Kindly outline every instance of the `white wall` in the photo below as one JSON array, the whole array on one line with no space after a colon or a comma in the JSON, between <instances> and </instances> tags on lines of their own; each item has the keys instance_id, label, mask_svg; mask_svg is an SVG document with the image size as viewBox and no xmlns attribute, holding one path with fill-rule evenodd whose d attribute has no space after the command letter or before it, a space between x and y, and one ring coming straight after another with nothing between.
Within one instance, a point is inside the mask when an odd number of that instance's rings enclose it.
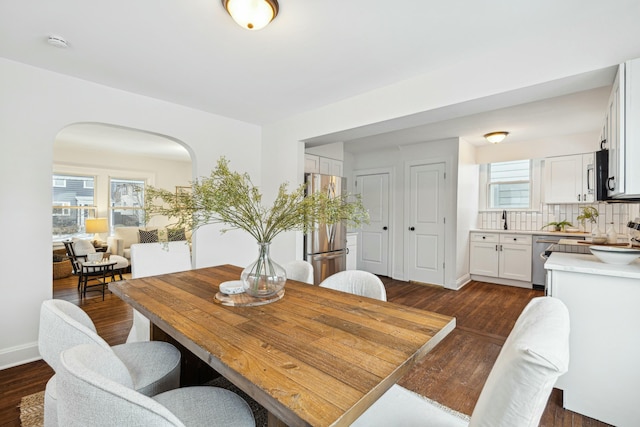
<instances>
[{"instance_id":1,"label":"white wall","mask_svg":"<svg viewBox=\"0 0 640 427\"><path fill-rule=\"evenodd\" d=\"M532 159L592 152L599 150L599 132L592 132L590 133L584 133L554 136L542 139L516 143L487 144L476 149L476 159L478 164L482 164L515 160Z\"/></svg>"},{"instance_id":2,"label":"white wall","mask_svg":"<svg viewBox=\"0 0 640 427\"><path fill-rule=\"evenodd\" d=\"M476 161L476 147L461 139L459 141L457 185L457 204L456 211L457 215L456 228L456 280L454 287L459 288L465 284L470 280L469 269L469 231L476 226L478 210L478 199L479 195L478 186L478 178L479 168Z\"/></svg>"},{"instance_id":3,"label":"white wall","mask_svg":"<svg viewBox=\"0 0 640 427\"><path fill-rule=\"evenodd\" d=\"M219 155L226 155L234 169L250 172L256 183L260 183L261 133L259 127L161 101L113 89L6 60L0 58L0 141L2 152L0 159L0 195L2 199L0 221L3 225L3 244L0 249L2 277L0 283L0 369L38 358L37 341L40 303L52 296L51 247L51 180L53 157L53 141L59 131L70 124L80 122L95 122L113 124L157 133L184 142L195 160L195 176L208 175ZM214 226L199 230L194 240L197 266L231 263L241 265L248 264L256 255L252 242L238 233L218 234ZM282 167L288 170L295 162Z\"/></svg>"}]
</instances>

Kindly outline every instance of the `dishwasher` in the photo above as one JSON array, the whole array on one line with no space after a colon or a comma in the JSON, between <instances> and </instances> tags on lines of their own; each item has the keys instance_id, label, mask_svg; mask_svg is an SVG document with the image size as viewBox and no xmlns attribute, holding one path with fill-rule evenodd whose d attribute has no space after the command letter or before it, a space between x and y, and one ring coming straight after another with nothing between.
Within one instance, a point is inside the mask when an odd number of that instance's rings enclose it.
<instances>
[{"instance_id":1,"label":"dishwasher","mask_svg":"<svg viewBox=\"0 0 640 427\"><path fill-rule=\"evenodd\" d=\"M549 254L555 244L557 248L558 242L563 239L584 240L584 237L574 237L547 235L533 235L532 260L532 284L535 289L545 289L546 273L544 268L544 264Z\"/></svg>"}]
</instances>

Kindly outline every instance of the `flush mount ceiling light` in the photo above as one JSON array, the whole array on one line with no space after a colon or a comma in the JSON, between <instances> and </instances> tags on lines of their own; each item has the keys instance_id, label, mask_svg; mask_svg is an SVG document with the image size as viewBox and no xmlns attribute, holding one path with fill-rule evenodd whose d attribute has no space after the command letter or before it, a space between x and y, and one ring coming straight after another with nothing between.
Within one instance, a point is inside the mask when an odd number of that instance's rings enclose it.
<instances>
[{"instance_id":1,"label":"flush mount ceiling light","mask_svg":"<svg viewBox=\"0 0 640 427\"><path fill-rule=\"evenodd\" d=\"M237 24L246 29L251 30L258 30L263 28L271 22L278 14L279 6L277 0L222 0L223 5L227 11Z\"/></svg>"},{"instance_id":2,"label":"flush mount ceiling light","mask_svg":"<svg viewBox=\"0 0 640 427\"><path fill-rule=\"evenodd\" d=\"M496 144L502 142L506 137L509 133L505 131L496 131L498 132L493 132L485 134L484 137L487 141L493 144Z\"/></svg>"}]
</instances>

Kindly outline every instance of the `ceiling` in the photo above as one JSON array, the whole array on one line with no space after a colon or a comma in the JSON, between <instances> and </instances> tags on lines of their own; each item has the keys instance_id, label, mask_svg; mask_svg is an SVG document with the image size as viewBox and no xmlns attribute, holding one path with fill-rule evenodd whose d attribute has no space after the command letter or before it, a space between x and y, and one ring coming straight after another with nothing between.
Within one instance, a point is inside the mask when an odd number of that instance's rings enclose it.
<instances>
[{"instance_id":1,"label":"ceiling","mask_svg":"<svg viewBox=\"0 0 640 427\"><path fill-rule=\"evenodd\" d=\"M226 13L219 0L172 1L168 0L114 0L107 2L68 0L0 0L0 57L90 81L258 125L264 125L408 79L463 62L464 58L502 55L506 62L537 58L541 67L553 67L558 60L600 65L589 82L533 94L529 88L489 99L471 101L466 105L448 106L419 115L309 141L317 144L336 140L347 141L344 149L356 151L375 146L458 135L478 145L484 132L501 129L512 131L509 141L529 140L539 134L594 131L600 124L591 118L603 115L606 90L596 89L612 83L612 65L640 55L640 3L636 0L563 0L513 1L503 0L467 1L383 0L280 0L280 13L271 25L254 33L238 27ZM54 48L45 41L50 34L64 37L70 45L67 49ZM500 64L488 63L487 68L499 70Z\"/></svg>"}]
</instances>

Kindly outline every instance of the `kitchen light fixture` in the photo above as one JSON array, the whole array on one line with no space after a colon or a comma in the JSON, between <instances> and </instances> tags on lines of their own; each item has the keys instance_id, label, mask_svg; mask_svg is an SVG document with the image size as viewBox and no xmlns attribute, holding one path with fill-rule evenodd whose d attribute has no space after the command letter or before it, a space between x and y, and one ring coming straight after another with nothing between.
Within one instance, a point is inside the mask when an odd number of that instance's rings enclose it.
<instances>
[{"instance_id":1,"label":"kitchen light fixture","mask_svg":"<svg viewBox=\"0 0 640 427\"><path fill-rule=\"evenodd\" d=\"M222 0L223 5L227 11L237 24L246 29L251 30L258 30L263 28L271 22L277 16L279 8L277 0Z\"/></svg>"},{"instance_id":2,"label":"kitchen light fixture","mask_svg":"<svg viewBox=\"0 0 640 427\"><path fill-rule=\"evenodd\" d=\"M496 131L498 132L493 132L485 134L484 137L487 141L493 144L497 144L503 141L509 133L510 132L502 131Z\"/></svg>"}]
</instances>

